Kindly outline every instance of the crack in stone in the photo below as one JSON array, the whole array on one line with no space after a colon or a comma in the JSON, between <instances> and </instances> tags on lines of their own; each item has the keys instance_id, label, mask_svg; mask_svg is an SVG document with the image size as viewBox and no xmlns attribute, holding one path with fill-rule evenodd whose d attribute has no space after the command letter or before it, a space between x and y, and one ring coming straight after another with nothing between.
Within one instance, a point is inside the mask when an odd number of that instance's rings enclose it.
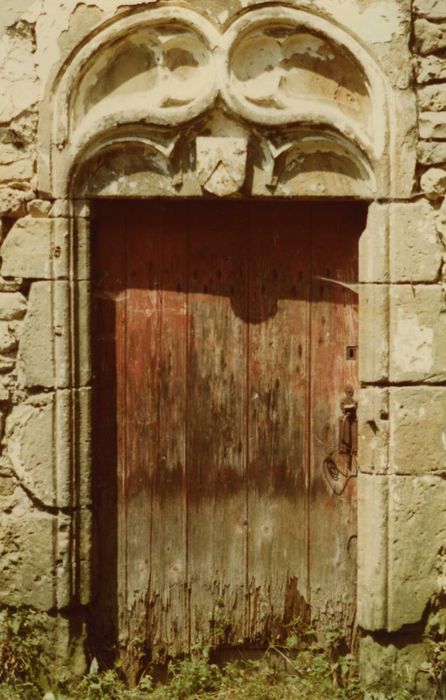
<instances>
[{"instance_id":1,"label":"crack in stone","mask_svg":"<svg viewBox=\"0 0 446 700\"><path fill-rule=\"evenodd\" d=\"M1 467L0 476L9 476L13 478L17 484L23 491L37 510L56 516L60 514L69 515L74 515L82 510L79 506L60 506L47 504L37 496L32 491L23 481L16 472L13 467Z\"/></svg>"},{"instance_id":2,"label":"crack in stone","mask_svg":"<svg viewBox=\"0 0 446 700\"><path fill-rule=\"evenodd\" d=\"M446 373L436 374L428 375L420 380L396 382L392 382L387 380L380 380L372 382L361 382L361 388L377 387L382 388L394 388L407 387L407 388L423 386L430 388L431 387L440 387L444 388L446 385Z\"/></svg>"}]
</instances>

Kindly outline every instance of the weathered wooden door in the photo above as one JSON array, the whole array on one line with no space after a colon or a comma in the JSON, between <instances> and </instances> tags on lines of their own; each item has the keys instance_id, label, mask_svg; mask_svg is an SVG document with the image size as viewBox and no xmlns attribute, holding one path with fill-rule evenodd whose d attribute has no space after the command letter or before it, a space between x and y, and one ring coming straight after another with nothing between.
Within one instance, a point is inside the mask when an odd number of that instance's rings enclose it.
<instances>
[{"instance_id":1,"label":"weathered wooden door","mask_svg":"<svg viewBox=\"0 0 446 700\"><path fill-rule=\"evenodd\" d=\"M365 216L362 205L351 203L313 203L190 201L106 202L97 205L94 239L95 475L99 609L104 619L112 619L122 647L144 639L156 660L186 651L200 640L217 645L261 644L297 617L310 614L322 625L335 622L350 634L355 615L356 459L354 451L354 411L347 387L357 388L357 297L355 292L330 280L352 283L357 279L357 244ZM339 450L340 432L345 440Z\"/></svg>"}]
</instances>

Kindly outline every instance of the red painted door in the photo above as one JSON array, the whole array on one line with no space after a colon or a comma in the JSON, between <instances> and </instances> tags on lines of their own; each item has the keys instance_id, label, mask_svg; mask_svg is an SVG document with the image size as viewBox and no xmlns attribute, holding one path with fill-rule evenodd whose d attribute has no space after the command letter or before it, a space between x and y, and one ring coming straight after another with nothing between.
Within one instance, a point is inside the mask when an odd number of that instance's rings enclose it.
<instances>
[{"instance_id":1,"label":"red painted door","mask_svg":"<svg viewBox=\"0 0 446 700\"><path fill-rule=\"evenodd\" d=\"M310 615L321 625L336 623L350 636L355 612L356 463L347 442L354 442L354 409L341 411L341 400L349 407L353 402L345 387L357 390L357 296L353 291L330 280L354 283L357 278L357 244L364 222L363 206L353 203L307 203L214 201L140 202L98 202L94 235L95 469L97 604L102 636L118 635L120 646L128 651L136 641L144 643L155 661L180 654L199 641L218 646L264 643L294 619ZM340 432L346 440L339 451Z\"/></svg>"}]
</instances>

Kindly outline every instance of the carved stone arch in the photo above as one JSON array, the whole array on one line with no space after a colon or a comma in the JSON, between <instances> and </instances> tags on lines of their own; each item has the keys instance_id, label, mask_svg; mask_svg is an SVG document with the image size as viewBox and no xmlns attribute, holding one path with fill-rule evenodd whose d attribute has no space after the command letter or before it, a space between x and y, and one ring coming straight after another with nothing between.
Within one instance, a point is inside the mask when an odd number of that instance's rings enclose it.
<instances>
[{"instance_id":1,"label":"carved stone arch","mask_svg":"<svg viewBox=\"0 0 446 700\"><path fill-rule=\"evenodd\" d=\"M206 69L195 100L193 94L178 103L169 95L151 95L151 75L155 70L168 71L167 59L175 62L174 50L189 53L175 45L175 33L181 37L181 44L194 41L198 67L200 60L215 63L214 53L218 48L218 33L211 23L197 13L183 8L164 8L135 13L105 26L74 52L58 74L51 89L53 95L50 123L42 132L41 150L47 156L40 163L39 181L41 189L49 191L55 197L65 197L69 194L72 167L79 162L81 153L89 142L97 140L98 136L119 125L138 124L172 127L194 118L211 105L217 93L214 71ZM132 82L133 77L133 94L120 94L118 100L113 101L117 81ZM122 58L123 69L128 76L113 75L116 61L108 62L117 51L117 62ZM178 80L172 89L180 87L184 81ZM162 65L157 67L150 62L161 60ZM109 90L101 88L101 83L108 83ZM160 48L160 43L168 46L163 53ZM139 89L146 78L144 89Z\"/></svg>"},{"instance_id":2,"label":"carved stone arch","mask_svg":"<svg viewBox=\"0 0 446 700\"><path fill-rule=\"evenodd\" d=\"M359 147L369 157L383 191L388 184L388 174L379 167L379 162L388 147L389 132L388 117L388 97L385 82L374 60L364 46L344 29L312 13L295 9L275 7L249 12L234 22L228 31L225 59L227 66L222 90L226 103L248 120L255 123L280 127L295 123L333 129Z\"/></svg>"},{"instance_id":3,"label":"carved stone arch","mask_svg":"<svg viewBox=\"0 0 446 700\"><path fill-rule=\"evenodd\" d=\"M172 142L187 130L191 138L189 161L196 159L195 139L204 136L242 137L251 142L270 138L272 154L278 134L296 140L303 131L315 130L317 143L322 144L325 131L328 135L321 152L328 154L337 137L349 145L350 157L359 161L352 165L352 191L345 192L345 182L337 193L332 176L329 183L321 182L317 189L325 196L350 196L371 199L391 191L389 107L390 95L380 71L367 49L344 29L311 12L276 5L268 8L247 10L221 31L198 12L180 7L148 9L113 21L101 28L71 55L60 71L52 87L52 112L49 126L42 131L41 151L46 155L39 166L39 188L57 198L79 197L79 180L74 184L73 175L93 152L98 155L97 143L114 152L121 141L120 130L144 132L142 140ZM172 171L172 195L199 195L203 192L199 176L189 178L192 190L183 191L177 186L182 174ZM265 188L261 179L242 195L275 195L274 188ZM311 191L291 190L287 196L311 196ZM215 130L215 112L226 122L223 128ZM339 143L332 157L338 161ZM231 142L227 157L238 142ZM362 178L367 172L369 176L365 186ZM208 158L216 158L218 154L208 152ZM358 185L354 175L362 172Z\"/></svg>"}]
</instances>

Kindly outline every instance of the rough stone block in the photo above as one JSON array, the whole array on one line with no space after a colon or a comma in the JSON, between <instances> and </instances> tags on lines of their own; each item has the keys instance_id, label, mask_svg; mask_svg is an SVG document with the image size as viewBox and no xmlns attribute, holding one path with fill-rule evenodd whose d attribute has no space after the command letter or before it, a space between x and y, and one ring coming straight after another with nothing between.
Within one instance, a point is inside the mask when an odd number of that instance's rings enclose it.
<instances>
[{"instance_id":1,"label":"rough stone block","mask_svg":"<svg viewBox=\"0 0 446 700\"><path fill-rule=\"evenodd\" d=\"M69 287L67 282L34 282L31 286L28 307L28 312L24 321L20 340L18 357L19 377L22 384L27 387L43 387L48 388L68 386L70 381L69 324Z\"/></svg>"},{"instance_id":2,"label":"rough stone block","mask_svg":"<svg viewBox=\"0 0 446 700\"><path fill-rule=\"evenodd\" d=\"M446 142L442 142L420 141L417 150L419 160L422 165L434 165L446 163Z\"/></svg>"},{"instance_id":3,"label":"rough stone block","mask_svg":"<svg viewBox=\"0 0 446 700\"><path fill-rule=\"evenodd\" d=\"M444 250L438 239L436 224L436 212L430 203L425 200L421 200L415 203L408 203L394 204L390 206L390 266L391 282L430 282L438 279L439 270L442 264Z\"/></svg>"},{"instance_id":4,"label":"rough stone block","mask_svg":"<svg viewBox=\"0 0 446 700\"><path fill-rule=\"evenodd\" d=\"M0 403L9 403L10 401L11 395L9 389L5 388L5 387L0 385Z\"/></svg>"},{"instance_id":5,"label":"rough stone block","mask_svg":"<svg viewBox=\"0 0 446 700\"><path fill-rule=\"evenodd\" d=\"M388 373L389 348L388 344L389 330L389 286L385 284L361 284L359 298L359 371L360 381L368 383L378 382L387 379Z\"/></svg>"},{"instance_id":6,"label":"rough stone block","mask_svg":"<svg viewBox=\"0 0 446 700\"><path fill-rule=\"evenodd\" d=\"M6 432L7 454L19 482L25 486L32 496L47 507L54 507L57 502L57 476L55 471L54 454L54 395L42 395L37 405L34 398L32 403L24 403L14 408L7 421Z\"/></svg>"},{"instance_id":7,"label":"rough stone block","mask_svg":"<svg viewBox=\"0 0 446 700\"><path fill-rule=\"evenodd\" d=\"M0 321L0 353L8 353L13 351L17 348L18 342L17 334L18 332L18 323L14 322Z\"/></svg>"},{"instance_id":8,"label":"rough stone block","mask_svg":"<svg viewBox=\"0 0 446 700\"><path fill-rule=\"evenodd\" d=\"M10 279L6 280L0 276L0 292L14 292L19 291L23 283L23 278L18 278Z\"/></svg>"},{"instance_id":9,"label":"rough stone block","mask_svg":"<svg viewBox=\"0 0 446 700\"><path fill-rule=\"evenodd\" d=\"M358 477L358 611L358 624L365 630L377 630L386 628L387 620L387 553L388 543L387 539L388 517L388 477L364 474L360 473Z\"/></svg>"},{"instance_id":10,"label":"rough stone block","mask_svg":"<svg viewBox=\"0 0 446 700\"><path fill-rule=\"evenodd\" d=\"M86 507L91 503L90 484L91 434L90 421L90 388L78 390L65 390L33 396L13 409L7 420L5 453L18 480L43 508L68 508L78 506ZM73 465L73 418L78 416L76 461ZM76 482L78 493L74 486Z\"/></svg>"},{"instance_id":11,"label":"rough stone block","mask_svg":"<svg viewBox=\"0 0 446 700\"><path fill-rule=\"evenodd\" d=\"M427 111L436 112L446 111L446 84L437 84L433 85L429 85L418 90L418 103L420 108Z\"/></svg>"},{"instance_id":12,"label":"rough stone block","mask_svg":"<svg viewBox=\"0 0 446 700\"><path fill-rule=\"evenodd\" d=\"M416 477L410 476L380 476L360 474L358 485L358 622L363 629L397 631L405 625L420 622L429 599L437 588L439 573L439 560L442 556L446 534L446 482L443 478L430 475Z\"/></svg>"},{"instance_id":13,"label":"rough stone block","mask_svg":"<svg viewBox=\"0 0 446 700\"><path fill-rule=\"evenodd\" d=\"M437 387L416 386L412 387L395 387L390 390L390 413L389 460L392 472L404 474L422 474L428 472L446 472L446 387Z\"/></svg>"},{"instance_id":14,"label":"rough stone block","mask_svg":"<svg viewBox=\"0 0 446 700\"><path fill-rule=\"evenodd\" d=\"M446 198L444 198L438 210L437 209L436 228L438 233L439 239L444 246L446 251ZM443 267L441 276L441 280L444 284L446 277L446 273ZM445 261L446 263L446 256Z\"/></svg>"},{"instance_id":15,"label":"rough stone block","mask_svg":"<svg viewBox=\"0 0 446 700\"><path fill-rule=\"evenodd\" d=\"M30 190L25 190L6 186L4 187L0 187L0 216L3 216L17 218L26 214L27 206L27 202L34 198L34 193Z\"/></svg>"},{"instance_id":16,"label":"rough stone block","mask_svg":"<svg viewBox=\"0 0 446 700\"><path fill-rule=\"evenodd\" d=\"M8 374L14 370L16 364L15 357L8 355L0 356L0 374L5 375L3 374Z\"/></svg>"},{"instance_id":17,"label":"rough stone block","mask_svg":"<svg viewBox=\"0 0 446 700\"><path fill-rule=\"evenodd\" d=\"M415 0L414 6L414 10L420 15L428 18L435 19L441 19L446 18L446 8L444 0Z\"/></svg>"},{"instance_id":18,"label":"rough stone block","mask_svg":"<svg viewBox=\"0 0 446 700\"><path fill-rule=\"evenodd\" d=\"M421 664L427 660L427 645L419 642L410 643L406 637L403 641L394 635L380 635L375 638L371 635L361 637L360 643L359 660L362 681L364 686L371 689L371 693L365 692L363 700L388 700L388 698L401 696L422 698L426 700L434 700L432 689L427 674L420 673ZM377 687L386 689L386 694L373 692Z\"/></svg>"},{"instance_id":19,"label":"rough stone block","mask_svg":"<svg viewBox=\"0 0 446 700\"><path fill-rule=\"evenodd\" d=\"M67 281L48 281L34 282L31 286L28 305L28 311L21 330L18 357L18 374L20 383L27 387L62 388L70 386L87 386L91 380L91 367L89 337L89 283L82 280L73 284L74 290ZM75 293L78 301L76 308L78 316L77 320L76 347L71 348L70 329L71 290ZM72 363L72 349L75 349L77 371L75 375ZM0 294L0 306L2 298Z\"/></svg>"},{"instance_id":20,"label":"rough stone block","mask_svg":"<svg viewBox=\"0 0 446 700\"><path fill-rule=\"evenodd\" d=\"M444 197L446 193L446 169L440 168L430 168L422 175L420 183L423 191L429 199L434 200Z\"/></svg>"},{"instance_id":21,"label":"rough stone block","mask_svg":"<svg viewBox=\"0 0 446 700\"><path fill-rule=\"evenodd\" d=\"M2 604L13 605L19 602L29 605L41 610L47 610L57 607L57 589L56 562L59 556L58 547L58 530L61 522L54 515L32 509L27 510L16 508L12 512L0 514L0 527L2 534L0 541L0 600Z\"/></svg>"},{"instance_id":22,"label":"rough stone block","mask_svg":"<svg viewBox=\"0 0 446 700\"><path fill-rule=\"evenodd\" d=\"M393 173L390 185L392 189L389 193L389 185L382 183L377 199L388 200L389 196L397 200L410 198L416 185L415 175L417 162L416 150L418 137L416 126L417 122L417 107L415 95L409 90L398 90L398 99L394 101L393 119L398 128L393 130L395 141L388 153L387 160L383 158L381 164L383 177L386 179L390 167ZM381 167L374 170L379 174ZM406 59L406 63L410 63L410 59ZM411 83L412 78L410 78L408 88Z\"/></svg>"},{"instance_id":23,"label":"rough stone block","mask_svg":"<svg viewBox=\"0 0 446 700\"><path fill-rule=\"evenodd\" d=\"M48 279L59 278L68 276L69 268L69 221L64 219L55 219L27 217L18 220L9 233L1 248L2 266L2 275L6 277L17 277L37 279Z\"/></svg>"},{"instance_id":24,"label":"rough stone block","mask_svg":"<svg viewBox=\"0 0 446 700\"><path fill-rule=\"evenodd\" d=\"M421 112L419 119L419 129L420 137L424 139L446 139L446 113L438 112Z\"/></svg>"},{"instance_id":25,"label":"rough stone block","mask_svg":"<svg viewBox=\"0 0 446 700\"><path fill-rule=\"evenodd\" d=\"M384 205L374 202L370 204L368 212L367 225L359 240L359 280L364 283L369 282L387 282L389 278L388 243L389 229L389 205Z\"/></svg>"},{"instance_id":26,"label":"rough stone block","mask_svg":"<svg viewBox=\"0 0 446 700\"><path fill-rule=\"evenodd\" d=\"M0 512L10 512L17 504L17 498L23 494L18 493L19 489L17 480L8 469L4 468L0 475Z\"/></svg>"},{"instance_id":27,"label":"rough stone block","mask_svg":"<svg viewBox=\"0 0 446 700\"><path fill-rule=\"evenodd\" d=\"M32 108L39 98L39 85L35 71L34 41L33 26L26 22L18 22L6 30L0 37L0 92L2 96L7 95L7 99L2 97L0 108L0 122L8 122L18 115Z\"/></svg>"},{"instance_id":28,"label":"rough stone block","mask_svg":"<svg viewBox=\"0 0 446 700\"><path fill-rule=\"evenodd\" d=\"M6 183L28 181L32 179L34 172L34 166L32 158L19 158L13 162L7 163L2 162L2 154L0 150L0 183Z\"/></svg>"},{"instance_id":29,"label":"rough stone block","mask_svg":"<svg viewBox=\"0 0 446 700\"><path fill-rule=\"evenodd\" d=\"M417 61L416 65L417 83L422 84L435 80L446 80L446 59L438 56L428 56L426 57L420 57Z\"/></svg>"},{"instance_id":30,"label":"rough stone block","mask_svg":"<svg viewBox=\"0 0 446 700\"><path fill-rule=\"evenodd\" d=\"M31 216L37 218L47 218L50 214L52 205L51 201L36 199L29 202L28 207L28 211Z\"/></svg>"},{"instance_id":31,"label":"rough stone block","mask_svg":"<svg viewBox=\"0 0 446 700\"><path fill-rule=\"evenodd\" d=\"M424 55L438 51L442 49L446 48L446 23L434 23L424 19L419 19L415 21L414 31L415 29L415 47L420 54Z\"/></svg>"},{"instance_id":32,"label":"rough stone block","mask_svg":"<svg viewBox=\"0 0 446 700\"><path fill-rule=\"evenodd\" d=\"M406 625L419 622L431 597L436 589L439 575L439 560L444 559L444 547L446 539L446 480L441 477L428 475L419 477L405 476L389 476L389 514L388 527L389 531L388 574L388 631L395 631Z\"/></svg>"},{"instance_id":33,"label":"rough stone block","mask_svg":"<svg viewBox=\"0 0 446 700\"><path fill-rule=\"evenodd\" d=\"M389 432L389 389L371 387L365 389L361 389L359 393L358 422L358 462L360 471L364 473L381 474L387 474L389 458L388 452Z\"/></svg>"},{"instance_id":34,"label":"rough stone block","mask_svg":"<svg viewBox=\"0 0 446 700\"><path fill-rule=\"evenodd\" d=\"M393 382L437 382L446 380L445 354L446 350L446 310L444 294L441 285L393 285L390 290L390 358L389 379Z\"/></svg>"},{"instance_id":35,"label":"rough stone block","mask_svg":"<svg viewBox=\"0 0 446 700\"><path fill-rule=\"evenodd\" d=\"M26 312L27 304L26 298L20 292L2 292L0 295L0 320L5 321L11 321L23 318Z\"/></svg>"}]
</instances>

